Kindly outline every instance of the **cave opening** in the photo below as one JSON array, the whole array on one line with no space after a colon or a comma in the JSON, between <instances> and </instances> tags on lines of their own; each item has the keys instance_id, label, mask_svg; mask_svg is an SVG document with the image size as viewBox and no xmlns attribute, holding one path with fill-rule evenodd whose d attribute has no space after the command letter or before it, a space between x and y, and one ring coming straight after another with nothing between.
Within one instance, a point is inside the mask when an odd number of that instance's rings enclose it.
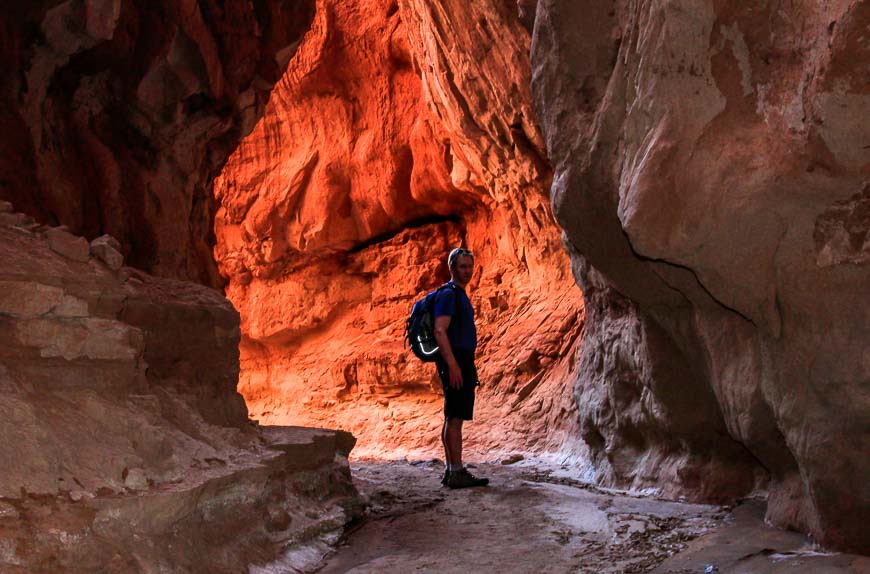
<instances>
[{"instance_id":1,"label":"cave opening","mask_svg":"<svg viewBox=\"0 0 870 574\"><path fill-rule=\"evenodd\" d=\"M229 158L215 182L215 259L226 284L226 295L240 312L242 329L240 390L253 418L266 425L302 425L346 429L358 438L353 456L390 458L439 454L442 398L434 367L420 362L403 345L405 319L414 301L450 278L445 257L454 246L466 246L476 253L476 274L469 288L480 337L478 360L482 381L473 430L467 433L470 453L565 453L577 448L577 415L572 393L584 313L581 293L574 280L548 198L551 173L530 105L529 33L510 10L490 9L473 17L490 23L469 32L461 23L477 9L469 6L453 14L456 35L474 33L481 52L450 60L447 48L436 46L425 10L362 1L318 3L311 29L301 41L260 120ZM492 28L527 48L513 61L494 54Z\"/></svg>"}]
</instances>

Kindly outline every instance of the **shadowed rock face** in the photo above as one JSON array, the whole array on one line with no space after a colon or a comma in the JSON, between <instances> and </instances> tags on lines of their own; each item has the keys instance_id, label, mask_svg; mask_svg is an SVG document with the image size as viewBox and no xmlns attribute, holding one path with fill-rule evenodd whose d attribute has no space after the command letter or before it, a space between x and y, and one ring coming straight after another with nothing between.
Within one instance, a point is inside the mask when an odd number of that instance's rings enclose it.
<instances>
[{"instance_id":1,"label":"shadowed rock face","mask_svg":"<svg viewBox=\"0 0 870 574\"><path fill-rule=\"evenodd\" d=\"M347 460L354 438L346 433L275 427L260 430L248 420L244 401L235 389L238 378L239 315L226 299L212 289L192 283L154 277L128 267L119 267L95 239L89 254L88 242L63 230L39 226L0 201L0 424L0 571L11 574L40 572L243 571L278 557L288 543L305 543L325 531L335 530L357 513Z\"/></svg>"},{"instance_id":2,"label":"shadowed rock face","mask_svg":"<svg viewBox=\"0 0 870 574\"><path fill-rule=\"evenodd\" d=\"M565 229L575 275L583 288L589 314L576 390L583 435L592 447L603 481L644 486L661 481L670 492L717 497L746 491L760 468L770 477L768 518L777 524L807 530L826 545L868 552L870 545L867 528L870 427L868 340L868 179L870 175L870 86L868 82L870 6L865 2L758 4L726 1L657 3L648 1L578 2L542 0L538 6L532 51L534 97L554 169L553 200L557 217Z\"/></svg>"},{"instance_id":3,"label":"shadowed rock face","mask_svg":"<svg viewBox=\"0 0 870 574\"><path fill-rule=\"evenodd\" d=\"M0 125L5 135L0 143L0 196L44 223L67 225L72 231L91 239L107 232L120 239L130 264L166 276L191 279L216 286L220 283L211 254L213 207L211 181L231 150L261 115L272 86L284 70L298 40L309 24L314 3L301 0L252 2L241 0L213 1L37 0L10 3L0 16L3 38L0 53L4 82L0 92Z\"/></svg>"},{"instance_id":4,"label":"shadowed rock face","mask_svg":"<svg viewBox=\"0 0 870 574\"><path fill-rule=\"evenodd\" d=\"M214 187L220 206L215 221L217 265L228 281L227 294L242 314L242 391L255 417L265 422L293 422L347 428L360 437L357 455L439 451L440 387L432 365L419 363L403 346L404 322L415 299L449 278L445 260L450 248L464 244L476 253L476 277L470 289L480 328L482 391L472 439L479 449L553 449L570 439L576 418L568 381L582 323L582 304L546 196L551 172L542 152L543 142L530 108L528 52L529 33L523 26L515 4L494 2L355 1L319 1L314 22L273 94L262 121L232 155Z\"/></svg>"},{"instance_id":5,"label":"shadowed rock face","mask_svg":"<svg viewBox=\"0 0 870 574\"><path fill-rule=\"evenodd\" d=\"M160 278L123 266L123 250L131 264L165 275L219 284L211 252L212 178L242 134L251 128L311 16L311 6L297 2L72 0L7 3L0 16L0 62L4 80L0 90L0 195L17 206L0 200L0 571L5 573L182 571L239 572L279 557L287 545L307 542L353 518L358 509L346 459L354 439L346 433L283 428L256 429L238 392L239 315L220 293L198 284ZM43 227L29 216L70 227ZM87 241L107 231L120 237L122 245L107 235Z\"/></svg>"}]
</instances>

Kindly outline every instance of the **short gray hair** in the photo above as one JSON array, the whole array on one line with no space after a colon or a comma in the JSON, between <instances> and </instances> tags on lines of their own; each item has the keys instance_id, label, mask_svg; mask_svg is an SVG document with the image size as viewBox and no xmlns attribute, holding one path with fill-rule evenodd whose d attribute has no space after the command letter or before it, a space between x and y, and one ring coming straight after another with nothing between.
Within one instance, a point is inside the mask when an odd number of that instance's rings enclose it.
<instances>
[{"instance_id":1,"label":"short gray hair","mask_svg":"<svg viewBox=\"0 0 870 574\"><path fill-rule=\"evenodd\" d=\"M449 253L448 260L448 265L451 270L453 269L455 264L458 257L463 256L467 256L474 257L473 253L469 250L464 248L459 247L454 249Z\"/></svg>"}]
</instances>

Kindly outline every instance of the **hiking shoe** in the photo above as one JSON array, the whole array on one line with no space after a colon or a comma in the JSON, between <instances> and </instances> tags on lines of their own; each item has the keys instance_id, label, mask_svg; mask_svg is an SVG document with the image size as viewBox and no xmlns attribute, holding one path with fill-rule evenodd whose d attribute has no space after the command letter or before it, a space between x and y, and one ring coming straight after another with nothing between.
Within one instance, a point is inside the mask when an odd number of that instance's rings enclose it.
<instances>
[{"instance_id":1,"label":"hiking shoe","mask_svg":"<svg viewBox=\"0 0 870 574\"><path fill-rule=\"evenodd\" d=\"M474 476L466 469L450 473L447 479L447 486L452 489L487 486L489 483L489 478L478 478Z\"/></svg>"},{"instance_id":2,"label":"hiking shoe","mask_svg":"<svg viewBox=\"0 0 870 574\"><path fill-rule=\"evenodd\" d=\"M445 486L447 486L449 478L449 470L445 468L443 477L441 480L441 484Z\"/></svg>"}]
</instances>

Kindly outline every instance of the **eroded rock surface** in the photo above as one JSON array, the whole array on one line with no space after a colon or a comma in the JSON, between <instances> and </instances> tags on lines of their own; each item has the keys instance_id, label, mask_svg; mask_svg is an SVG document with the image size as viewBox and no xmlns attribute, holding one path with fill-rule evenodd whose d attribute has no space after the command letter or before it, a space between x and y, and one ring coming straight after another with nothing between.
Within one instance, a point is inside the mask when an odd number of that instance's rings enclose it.
<instances>
[{"instance_id":1,"label":"eroded rock surface","mask_svg":"<svg viewBox=\"0 0 870 574\"><path fill-rule=\"evenodd\" d=\"M25 215L14 225L0 224L0 454L0 571L12 573L62 572L238 572L278 556L287 544L305 542L322 531L339 528L357 512L346 459L354 440L346 433L275 427L263 431L249 421L243 399L237 392L239 317L232 305L216 291L194 284L153 277L125 266L118 270L95 257L87 258L87 241L64 230L37 226ZM66 245L84 243L84 261L79 250L56 249L58 236Z\"/></svg>"},{"instance_id":2,"label":"eroded rock surface","mask_svg":"<svg viewBox=\"0 0 870 574\"><path fill-rule=\"evenodd\" d=\"M242 373L240 389L260 421L344 427L359 437L358 455L438 450L441 400L433 366L420 363L403 347L404 321L415 299L449 278L445 260L450 249L463 244L476 252L477 276L469 289L480 329L482 389L477 428L468 434L478 450L505 448L532 450L560 447L577 434L569 381L583 319L581 294L573 282L547 196L551 170L543 156L543 143L530 108L528 50L529 37L514 4L489 2L335 1L318 1L314 22L273 94L264 117L228 161L214 188L220 207L215 218L216 260L228 282L227 295L242 314Z\"/></svg>"},{"instance_id":3,"label":"eroded rock surface","mask_svg":"<svg viewBox=\"0 0 870 574\"><path fill-rule=\"evenodd\" d=\"M534 97L554 169L553 201L558 220L565 228L575 274L584 290L589 313L576 392L584 437L593 449L602 479L612 484L643 486L663 482L665 491L707 498L745 493L761 471L769 477L769 521L810 532L825 545L869 552L870 533L863 525L870 514L870 406L866 390L870 381L867 240L867 182L870 172L869 4L847 0L823 5L731 2L539 1L532 49Z\"/></svg>"},{"instance_id":4,"label":"eroded rock surface","mask_svg":"<svg viewBox=\"0 0 870 574\"><path fill-rule=\"evenodd\" d=\"M40 0L10 3L0 16L3 43L0 47L0 66L5 80L0 91L0 196L43 223L67 225L74 234L93 239L107 232L120 240L131 265L167 276L193 279L206 284L220 284L212 256L213 178L238 141L260 117L273 85L280 77L312 15L314 1L164 0L142 3L131 0Z\"/></svg>"}]
</instances>

